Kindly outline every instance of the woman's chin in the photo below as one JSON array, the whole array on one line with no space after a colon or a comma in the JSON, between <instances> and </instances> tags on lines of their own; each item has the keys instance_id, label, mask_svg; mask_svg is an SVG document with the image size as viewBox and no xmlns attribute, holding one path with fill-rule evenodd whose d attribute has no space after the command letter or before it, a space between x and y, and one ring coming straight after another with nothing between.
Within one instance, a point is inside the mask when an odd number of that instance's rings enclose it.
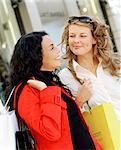
<instances>
[{"instance_id":1,"label":"woman's chin","mask_svg":"<svg viewBox=\"0 0 121 150\"><path fill-rule=\"evenodd\" d=\"M55 64L55 69L57 69L61 66L61 62L59 62Z\"/></svg>"}]
</instances>

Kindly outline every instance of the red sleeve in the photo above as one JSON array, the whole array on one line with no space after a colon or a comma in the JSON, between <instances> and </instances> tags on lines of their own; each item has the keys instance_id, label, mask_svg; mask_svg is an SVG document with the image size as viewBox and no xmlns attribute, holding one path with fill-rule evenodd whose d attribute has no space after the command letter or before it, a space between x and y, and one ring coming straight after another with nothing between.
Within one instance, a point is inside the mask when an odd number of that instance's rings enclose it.
<instances>
[{"instance_id":1,"label":"red sleeve","mask_svg":"<svg viewBox=\"0 0 121 150\"><path fill-rule=\"evenodd\" d=\"M66 110L66 104L61 99L61 88L56 86L50 86L45 89L41 91L36 90L26 85L21 94L19 98L18 113L19 111L20 116L24 119L28 126L34 131L40 134L50 141L54 141L58 140L61 136L61 111L64 107Z\"/></svg>"}]
</instances>

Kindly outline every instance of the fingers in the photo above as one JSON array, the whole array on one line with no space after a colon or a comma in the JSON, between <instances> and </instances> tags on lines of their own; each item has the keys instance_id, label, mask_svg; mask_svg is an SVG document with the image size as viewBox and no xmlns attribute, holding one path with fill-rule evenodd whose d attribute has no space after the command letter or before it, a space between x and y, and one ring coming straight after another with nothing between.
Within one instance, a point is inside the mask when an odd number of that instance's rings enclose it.
<instances>
[{"instance_id":1,"label":"fingers","mask_svg":"<svg viewBox=\"0 0 121 150\"><path fill-rule=\"evenodd\" d=\"M91 87L92 89L92 84L90 80L88 79L87 81L85 78L83 85L81 85L90 89Z\"/></svg>"},{"instance_id":2,"label":"fingers","mask_svg":"<svg viewBox=\"0 0 121 150\"><path fill-rule=\"evenodd\" d=\"M80 87L79 90L84 89L82 88L89 90L87 89L91 90L92 88L92 84L90 80L89 79L85 79L84 78L83 83Z\"/></svg>"},{"instance_id":3,"label":"fingers","mask_svg":"<svg viewBox=\"0 0 121 150\"><path fill-rule=\"evenodd\" d=\"M30 86L39 90L42 90L47 87L45 83L41 81L35 80L28 80L27 82Z\"/></svg>"}]
</instances>

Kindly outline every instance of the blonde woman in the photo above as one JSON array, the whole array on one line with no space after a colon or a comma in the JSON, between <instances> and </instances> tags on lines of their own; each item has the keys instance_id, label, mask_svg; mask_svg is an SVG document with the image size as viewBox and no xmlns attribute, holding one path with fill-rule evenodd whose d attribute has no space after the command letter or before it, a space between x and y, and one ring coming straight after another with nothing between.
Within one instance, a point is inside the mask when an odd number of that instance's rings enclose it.
<instances>
[{"instance_id":1,"label":"blonde woman","mask_svg":"<svg viewBox=\"0 0 121 150\"><path fill-rule=\"evenodd\" d=\"M92 18L88 16L82 16L78 17L74 16L69 18L68 22L65 27L62 37L62 46L66 46L66 59L68 59L68 66L59 72L59 76L62 82L67 85L75 97L77 96L76 100L79 105L82 109L84 112L84 110L94 106L108 102L112 102L115 108L115 111L119 120L121 121L120 112L120 101L121 103L120 94L120 62L119 55L113 52L112 46L110 38L108 31L109 27L104 23L95 18Z\"/></svg>"}]
</instances>

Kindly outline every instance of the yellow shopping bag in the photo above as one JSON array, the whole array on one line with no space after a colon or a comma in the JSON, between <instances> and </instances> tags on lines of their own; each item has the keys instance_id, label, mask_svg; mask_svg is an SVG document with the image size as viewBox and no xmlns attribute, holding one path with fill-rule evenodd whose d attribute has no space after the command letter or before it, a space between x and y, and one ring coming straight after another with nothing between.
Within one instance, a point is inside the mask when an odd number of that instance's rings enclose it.
<instances>
[{"instance_id":1,"label":"yellow shopping bag","mask_svg":"<svg viewBox=\"0 0 121 150\"><path fill-rule=\"evenodd\" d=\"M121 150L121 127L116 115L114 111L113 105L110 103L106 103L92 108L90 111L91 112L84 112L83 115L90 129L97 140L102 146L104 150Z\"/></svg>"}]
</instances>

